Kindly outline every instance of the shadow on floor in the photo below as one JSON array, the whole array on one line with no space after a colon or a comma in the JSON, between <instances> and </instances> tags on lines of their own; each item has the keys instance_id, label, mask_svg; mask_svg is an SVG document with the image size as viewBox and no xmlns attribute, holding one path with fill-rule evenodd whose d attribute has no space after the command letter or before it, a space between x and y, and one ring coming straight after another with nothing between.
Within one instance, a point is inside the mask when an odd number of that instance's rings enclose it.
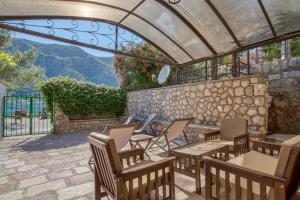
<instances>
[{"instance_id":1,"label":"shadow on floor","mask_svg":"<svg viewBox=\"0 0 300 200\"><path fill-rule=\"evenodd\" d=\"M87 143L87 137L90 132L86 132L82 133L76 133L56 134L50 134L38 137L32 138L31 138L25 142L15 147L24 151L42 151L46 150L55 149L66 148L76 146Z\"/></svg>"}]
</instances>

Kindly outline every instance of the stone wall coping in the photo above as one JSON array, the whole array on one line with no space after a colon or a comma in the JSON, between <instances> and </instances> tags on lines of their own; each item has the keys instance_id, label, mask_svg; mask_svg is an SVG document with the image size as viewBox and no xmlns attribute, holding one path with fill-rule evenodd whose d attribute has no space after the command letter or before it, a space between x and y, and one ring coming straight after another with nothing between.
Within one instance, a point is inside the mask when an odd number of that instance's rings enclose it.
<instances>
[{"instance_id":1,"label":"stone wall coping","mask_svg":"<svg viewBox=\"0 0 300 200\"><path fill-rule=\"evenodd\" d=\"M80 122L85 122L98 121L102 121L115 120L119 120L123 118L124 117L114 117L112 118L95 119L80 119L82 120L76 119L69 119L70 122L77 122L75 123Z\"/></svg>"},{"instance_id":2,"label":"stone wall coping","mask_svg":"<svg viewBox=\"0 0 300 200\"><path fill-rule=\"evenodd\" d=\"M153 88L138 90L134 91L130 91L129 94L132 94L143 91L157 90L173 88L188 86L192 86L197 85L211 83L222 82L229 81L240 80L252 78L257 77L262 77L267 78L267 75L264 73L256 73L258 74L244 76L236 77L231 78L222 80L210 80L202 82L188 83L176 85L174 85L163 87Z\"/></svg>"},{"instance_id":3,"label":"stone wall coping","mask_svg":"<svg viewBox=\"0 0 300 200\"><path fill-rule=\"evenodd\" d=\"M191 123L187 126L191 128L207 129L219 129L219 127L215 126L211 126L199 124ZM155 120L152 122L166 125L169 125L171 122L172 121L160 120Z\"/></svg>"}]
</instances>

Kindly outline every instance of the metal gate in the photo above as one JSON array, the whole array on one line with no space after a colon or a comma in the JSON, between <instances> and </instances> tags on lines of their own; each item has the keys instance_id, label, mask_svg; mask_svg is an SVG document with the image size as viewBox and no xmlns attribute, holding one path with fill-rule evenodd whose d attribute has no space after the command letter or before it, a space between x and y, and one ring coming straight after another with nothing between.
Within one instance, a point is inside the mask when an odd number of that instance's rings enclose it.
<instances>
[{"instance_id":1,"label":"metal gate","mask_svg":"<svg viewBox=\"0 0 300 200\"><path fill-rule=\"evenodd\" d=\"M54 116L53 109L47 107L46 101L50 101L50 99L46 97L38 96L4 96L3 103L3 116L2 120L3 126L3 136L14 136L34 134L44 134L53 132L54 126L53 128L53 124Z\"/></svg>"}]
</instances>

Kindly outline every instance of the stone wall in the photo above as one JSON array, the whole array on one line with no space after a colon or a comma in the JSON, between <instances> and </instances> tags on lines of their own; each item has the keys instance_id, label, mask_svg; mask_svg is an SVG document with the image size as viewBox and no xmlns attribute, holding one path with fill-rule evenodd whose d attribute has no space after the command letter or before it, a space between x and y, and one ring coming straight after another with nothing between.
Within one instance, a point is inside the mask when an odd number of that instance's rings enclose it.
<instances>
[{"instance_id":1,"label":"stone wall","mask_svg":"<svg viewBox=\"0 0 300 200\"><path fill-rule=\"evenodd\" d=\"M103 130L107 124L117 124L121 123L122 118L113 118L99 119L79 120L70 120L69 117L64 114L61 110L57 109L55 116L55 133L65 133L83 131L96 131Z\"/></svg>"},{"instance_id":2,"label":"stone wall","mask_svg":"<svg viewBox=\"0 0 300 200\"><path fill-rule=\"evenodd\" d=\"M296 133L300 134L300 68L300 57L296 58L292 58L287 60L279 61L275 61L251 66L251 73L264 73L268 76L269 82L269 89L268 89L270 97L269 117L269 121L268 125L270 133Z\"/></svg>"},{"instance_id":3,"label":"stone wall","mask_svg":"<svg viewBox=\"0 0 300 200\"><path fill-rule=\"evenodd\" d=\"M4 96L6 91L4 85L3 87L0 83L0 122L2 122L3 112L2 114L3 110L3 101L2 103L3 99L3 95ZM3 129L4 128L2 123L0 123L0 138L2 137Z\"/></svg>"},{"instance_id":4,"label":"stone wall","mask_svg":"<svg viewBox=\"0 0 300 200\"><path fill-rule=\"evenodd\" d=\"M175 118L190 117L195 117L194 123L203 125L218 126L221 118L227 118L242 117L249 120L249 129L255 132L266 133L267 127L268 111L267 113L268 103L267 101L268 97L267 91L268 85L268 80L262 75L257 75L253 76L250 76L224 80L211 81L202 83L187 84L139 91L131 92L128 95L128 101L127 105L129 114L137 113L142 114L158 113L158 117L164 120L171 120Z\"/></svg>"}]
</instances>

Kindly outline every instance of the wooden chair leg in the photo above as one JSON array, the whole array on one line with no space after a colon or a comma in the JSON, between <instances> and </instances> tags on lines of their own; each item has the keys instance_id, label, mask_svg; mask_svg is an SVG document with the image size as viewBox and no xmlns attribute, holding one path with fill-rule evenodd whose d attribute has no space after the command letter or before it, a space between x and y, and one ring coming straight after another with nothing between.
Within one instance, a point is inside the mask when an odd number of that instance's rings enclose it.
<instances>
[{"instance_id":1,"label":"wooden chair leg","mask_svg":"<svg viewBox=\"0 0 300 200\"><path fill-rule=\"evenodd\" d=\"M94 187L95 191L95 200L101 200L101 187L99 177L96 169L94 175L95 185L94 183L95 189Z\"/></svg>"}]
</instances>

